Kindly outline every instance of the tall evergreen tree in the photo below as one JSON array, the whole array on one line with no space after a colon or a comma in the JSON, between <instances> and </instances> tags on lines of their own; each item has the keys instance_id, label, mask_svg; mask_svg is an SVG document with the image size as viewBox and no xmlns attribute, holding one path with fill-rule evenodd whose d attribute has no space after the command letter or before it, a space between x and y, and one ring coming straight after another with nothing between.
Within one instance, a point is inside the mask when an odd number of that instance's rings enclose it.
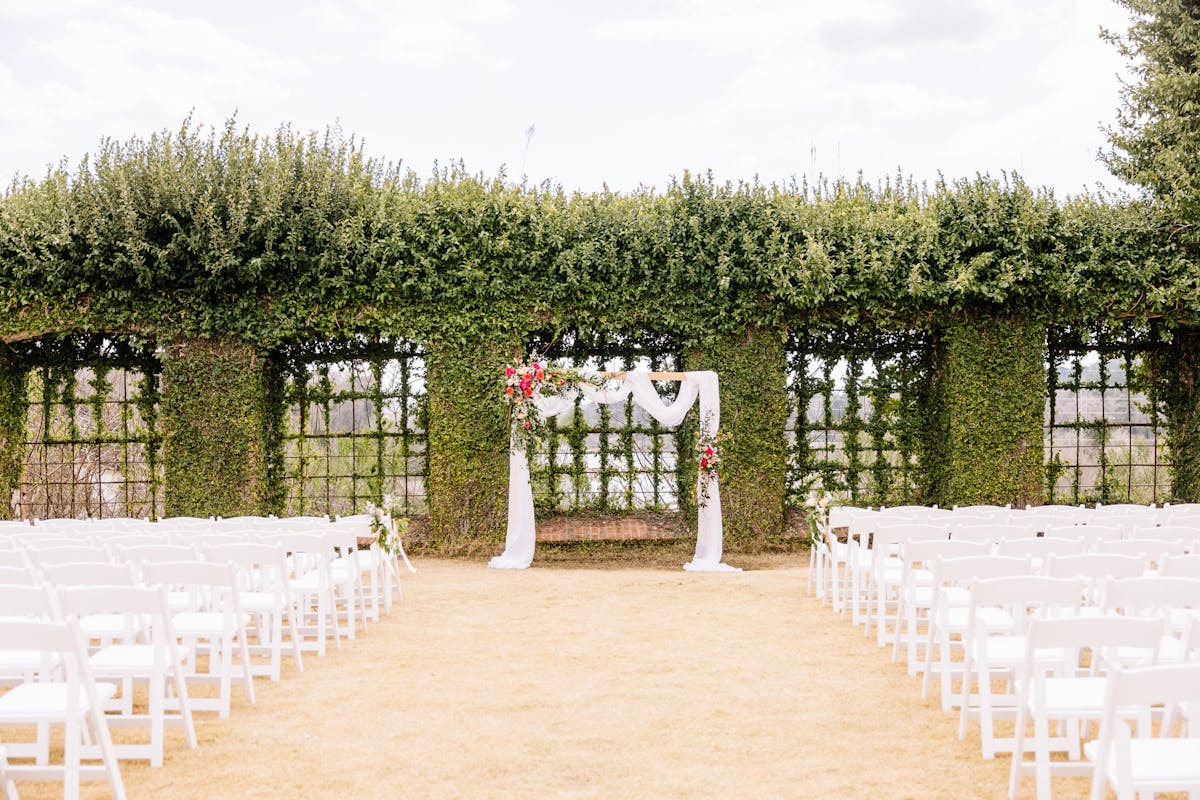
<instances>
[{"instance_id":1,"label":"tall evergreen tree","mask_svg":"<svg viewBox=\"0 0 1200 800\"><path fill-rule=\"evenodd\" d=\"M1200 242L1200 0L1115 0L1132 14L1131 26L1126 32L1104 31L1103 35L1130 62L1131 76L1123 85L1117 123L1107 131L1111 148L1103 157L1113 174L1130 184L1142 188L1156 200L1179 244L1189 250Z\"/></svg>"}]
</instances>

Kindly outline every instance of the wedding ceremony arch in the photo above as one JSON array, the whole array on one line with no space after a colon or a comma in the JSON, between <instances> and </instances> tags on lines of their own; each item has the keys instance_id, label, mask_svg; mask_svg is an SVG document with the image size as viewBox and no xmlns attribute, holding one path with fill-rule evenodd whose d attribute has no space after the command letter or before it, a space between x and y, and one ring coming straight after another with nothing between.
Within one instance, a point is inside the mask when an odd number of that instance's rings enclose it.
<instances>
[{"instance_id":1,"label":"wedding ceremony arch","mask_svg":"<svg viewBox=\"0 0 1200 800\"><path fill-rule=\"evenodd\" d=\"M672 427L681 423L698 398L702 441L716 437L720 423L719 379L715 371L653 373L646 371L631 371L624 373L602 373L600 377L620 382L615 388L597 386L586 382L578 382L553 395L535 392L528 397L544 420L574 411L576 399L582 394L583 401L599 404L624 403L629 397L661 424ZM515 440L510 447L507 528L504 553L489 560L489 567L501 569L525 569L532 564L536 547L536 523L528 459L525 447ZM684 570L711 572L740 570L723 562L723 530L719 483L715 470L701 469L697 473L698 518L696 547L693 560L684 565ZM673 403L666 404L653 386L652 380L680 380L679 394Z\"/></svg>"}]
</instances>

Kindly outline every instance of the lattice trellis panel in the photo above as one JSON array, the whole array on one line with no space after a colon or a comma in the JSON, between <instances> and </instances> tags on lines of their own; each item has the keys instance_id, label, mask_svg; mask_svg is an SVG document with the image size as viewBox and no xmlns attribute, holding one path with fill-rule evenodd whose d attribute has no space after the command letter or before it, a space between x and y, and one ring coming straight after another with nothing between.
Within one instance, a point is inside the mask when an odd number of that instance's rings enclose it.
<instances>
[{"instance_id":1,"label":"lattice trellis panel","mask_svg":"<svg viewBox=\"0 0 1200 800\"><path fill-rule=\"evenodd\" d=\"M789 461L789 504L801 504L804 494L819 481L823 487L845 501L863 505L895 505L918 501L921 474L918 453L919 419L918 397L928 369L928 345L925 337L917 333L888 334L871 337L861 333L848 340L815 335L792 335L788 345L790 410L788 427Z\"/></svg>"},{"instance_id":2,"label":"lattice trellis panel","mask_svg":"<svg viewBox=\"0 0 1200 800\"><path fill-rule=\"evenodd\" d=\"M1152 383L1142 377L1142 356L1155 346L1145 331L1125 327L1111 330L1051 330L1048 336L1047 408L1045 417L1047 501L1071 503L1158 502L1169 498L1168 455L1160 421L1153 408Z\"/></svg>"},{"instance_id":3,"label":"lattice trellis panel","mask_svg":"<svg viewBox=\"0 0 1200 800\"><path fill-rule=\"evenodd\" d=\"M151 344L90 336L39 341L28 347L25 354L30 366L24 486L25 515L41 518L64 517L157 517L163 506L163 474L157 426L161 362Z\"/></svg>"},{"instance_id":4,"label":"lattice trellis panel","mask_svg":"<svg viewBox=\"0 0 1200 800\"><path fill-rule=\"evenodd\" d=\"M368 502L379 502L383 495L390 494L407 514L427 514L426 488L427 460L425 366L422 352L413 344L386 340L355 339L347 342L319 344L289 352L281 357L285 411L283 438L284 487L286 491L285 514L349 514L362 512Z\"/></svg>"},{"instance_id":5,"label":"lattice trellis panel","mask_svg":"<svg viewBox=\"0 0 1200 800\"><path fill-rule=\"evenodd\" d=\"M697 412L693 411L678 429L665 428L628 399L623 405L578 404L570 420L550 420L550 447L530 453L531 480L536 505L542 510L616 512L645 510L678 511L680 506L678 464L679 442L692 436L688 424ZM598 371L621 371L634 368L667 371L675 370L679 361L672 345L666 338L649 336L635 337L602 336L573 333L553 342L535 341L531 349L547 358ZM676 398L679 384L666 381L655 384L660 394L668 403Z\"/></svg>"}]
</instances>

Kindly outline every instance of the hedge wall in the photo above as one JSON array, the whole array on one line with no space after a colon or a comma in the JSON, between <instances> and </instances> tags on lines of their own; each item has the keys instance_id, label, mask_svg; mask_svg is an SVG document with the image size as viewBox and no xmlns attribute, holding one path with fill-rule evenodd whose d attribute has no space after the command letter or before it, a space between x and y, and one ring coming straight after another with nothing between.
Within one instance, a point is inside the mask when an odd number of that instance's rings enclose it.
<instances>
[{"instance_id":1,"label":"hedge wall","mask_svg":"<svg viewBox=\"0 0 1200 800\"><path fill-rule=\"evenodd\" d=\"M1200 302L1200 270L1166 236L1152 207L1139 202L1087 195L1061 199L1008 175L917 186L902 180L806 185L725 184L687 173L660 192L570 194L550 185L526 186L449 167L424 178L367 156L360 145L336 132L259 136L230 123L211 131L187 121L179 130L124 142L106 140L78 167L12 183L0 200L0 341L12 344L66 331L138 336L164 347L163 400L169 514L268 510L278 504L277 401L271 393L269 354L280 348L364 332L407 338L428 348L431 522L436 539L455 551L495 540L503 522L504 432L494 382L498 367L537 332L571 330L668 335L702 364L721 364L728 427L733 433L725 492L733 538L765 542L779 529L785 366L778 347L784 336L813 326L849 330L863 324L929 333L933 380L911 410L929 425L922 452L929 499L1037 500L1033 384L1036 333L1047 323L1086 324L1155 320L1169 338L1174 327L1193 325ZM1188 460L1200 447L1180 400L1172 435L1183 496L1195 496ZM14 464L12 424L0 422L0 472ZM19 369L6 372L0 394L15 399L23 380ZM1167 368L1158 376L1172 385L1187 374Z\"/></svg>"}]
</instances>

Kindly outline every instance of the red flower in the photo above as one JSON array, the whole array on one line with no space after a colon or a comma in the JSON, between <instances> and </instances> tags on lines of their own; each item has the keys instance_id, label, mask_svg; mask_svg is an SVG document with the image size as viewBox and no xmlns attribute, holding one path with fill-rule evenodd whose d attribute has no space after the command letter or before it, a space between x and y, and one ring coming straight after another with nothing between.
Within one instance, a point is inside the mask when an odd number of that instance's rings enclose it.
<instances>
[{"instance_id":1,"label":"red flower","mask_svg":"<svg viewBox=\"0 0 1200 800\"><path fill-rule=\"evenodd\" d=\"M515 374L516 370L510 366L505 368L505 373L504 373L506 377L510 377Z\"/></svg>"},{"instance_id":2,"label":"red flower","mask_svg":"<svg viewBox=\"0 0 1200 800\"><path fill-rule=\"evenodd\" d=\"M535 373L535 378L540 381L544 379L544 372L538 368Z\"/></svg>"},{"instance_id":3,"label":"red flower","mask_svg":"<svg viewBox=\"0 0 1200 800\"><path fill-rule=\"evenodd\" d=\"M526 387L524 391L526 397L531 397L534 391L530 388Z\"/></svg>"},{"instance_id":4,"label":"red flower","mask_svg":"<svg viewBox=\"0 0 1200 800\"><path fill-rule=\"evenodd\" d=\"M709 464L708 460L706 458L702 458L700 461L700 466L703 468L707 468Z\"/></svg>"},{"instance_id":5,"label":"red flower","mask_svg":"<svg viewBox=\"0 0 1200 800\"><path fill-rule=\"evenodd\" d=\"M534 362L531 366L533 370L538 371L542 370L541 369L540 364L536 362Z\"/></svg>"},{"instance_id":6,"label":"red flower","mask_svg":"<svg viewBox=\"0 0 1200 800\"><path fill-rule=\"evenodd\" d=\"M530 429L532 427L532 423L530 421L526 421L525 423L525 427L526 429Z\"/></svg>"},{"instance_id":7,"label":"red flower","mask_svg":"<svg viewBox=\"0 0 1200 800\"><path fill-rule=\"evenodd\" d=\"M514 392L514 387L510 386L508 386L505 391L507 395L512 395Z\"/></svg>"},{"instance_id":8,"label":"red flower","mask_svg":"<svg viewBox=\"0 0 1200 800\"><path fill-rule=\"evenodd\" d=\"M708 447L707 449L706 447L705 455L711 457L714 453L713 449L712 447Z\"/></svg>"}]
</instances>

